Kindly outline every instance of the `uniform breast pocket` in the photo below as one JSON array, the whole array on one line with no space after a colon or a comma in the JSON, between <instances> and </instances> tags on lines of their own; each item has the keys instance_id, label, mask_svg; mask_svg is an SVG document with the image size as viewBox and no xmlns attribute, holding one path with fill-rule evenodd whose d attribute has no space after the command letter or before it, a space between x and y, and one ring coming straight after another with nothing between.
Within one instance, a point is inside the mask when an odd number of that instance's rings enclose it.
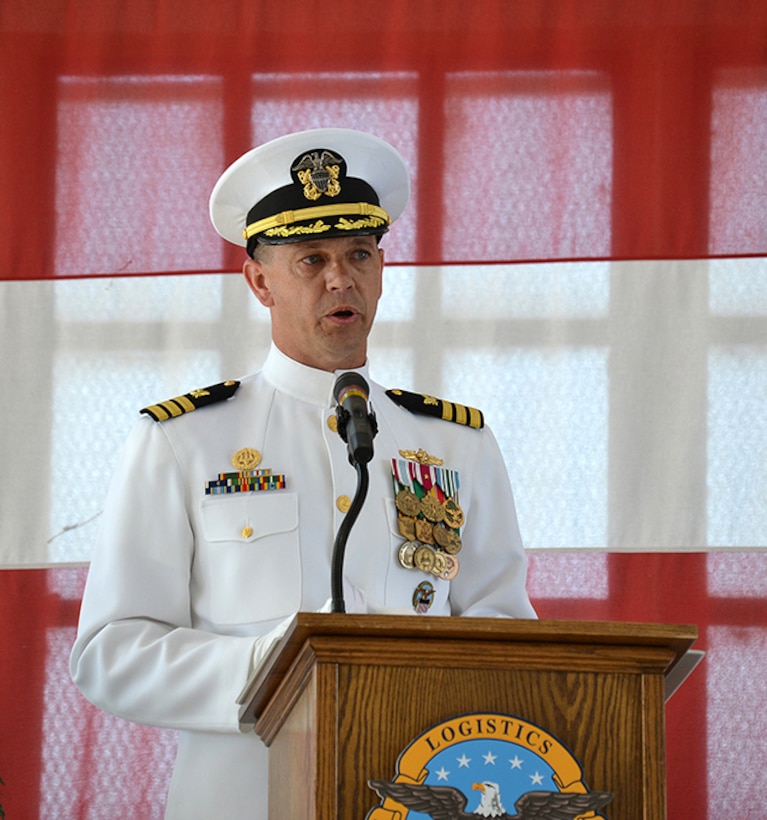
<instances>
[{"instance_id":1,"label":"uniform breast pocket","mask_svg":"<svg viewBox=\"0 0 767 820\"><path fill-rule=\"evenodd\" d=\"M244 624L285 617L298 610L301 598L301 571L297 495L286 492L265 492L261 494L228 496L203 500L201 511L202 538L198 543L194 577L200 614L218 624Z\"/></svg>"}]
</instances>

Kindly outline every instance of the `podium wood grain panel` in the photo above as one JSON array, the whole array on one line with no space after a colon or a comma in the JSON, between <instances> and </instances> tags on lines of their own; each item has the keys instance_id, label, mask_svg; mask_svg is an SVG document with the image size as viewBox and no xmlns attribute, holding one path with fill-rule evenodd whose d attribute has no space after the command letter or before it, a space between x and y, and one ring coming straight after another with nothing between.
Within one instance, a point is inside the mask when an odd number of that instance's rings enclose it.
<instances>
[{"instance_id":1,"label":"podium wood grain panel","mask_svg":"<svg viewBox=\"0 0 767 820\"><path fill-rule=\"evenodd\" d=\"M537 724L563 742L580 761L589 761L584 777L589 788L616 793L610 817L641 818L645 796L643 792L643 738L646 726L641 681L635 676L629 683L612 674L512 671L438 670L425 681L420 671L359 666L340 669L339 686L338 747L344 749L343 766L338 772L340 817L365 817L364 809L376 804L375 795L364 804L367 779L393 779L398 755L414 736L406 727L420 726L422 731L449 718L475 710L515 715ZM664 751L657 743L651 758L662 762ZM373 690L378 694L375 705L362 694ZM624 751L617 766L614 750L619 745ZM586 709L576 707L577 702L589 703Z\"/></svg>"},{"instance_id":2,"label":"podium wood grain panel","mask_svg":"<svg viewBox=\"0 0 767 820\"><path fill-rule=\"evenodd\" d=\"M446 720L471 712L496 712L517 716L540 727L563 743L582 764L587 787L616 794L606 813L610 820L655 820L665 817L665 778L662 677L694 639L695 628L654 628L643 625L578 625L557 635L546 623L473 622L462 632L469 619L374 618L352 626L334 616L298 616L299 622L262 675L256 709L256 730L270 747L270 820L361 820L380 801L367 785L370 778L393 779L398 756L417 735ZM411 630L411 625L391 622L418 620L421 630Z\"/></svg>"}]
</instances>

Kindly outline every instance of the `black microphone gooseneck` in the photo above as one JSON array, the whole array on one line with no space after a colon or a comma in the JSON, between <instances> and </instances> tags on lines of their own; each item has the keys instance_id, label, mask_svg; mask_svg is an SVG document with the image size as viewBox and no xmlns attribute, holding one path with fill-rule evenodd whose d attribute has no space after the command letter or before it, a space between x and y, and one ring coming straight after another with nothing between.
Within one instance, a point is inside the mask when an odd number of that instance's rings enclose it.
<instances>
[{"instance_id":1,"label":"black microphone gooseneck","mask_svg":"<svg viewBox=\"0 0 767 820\"><path fill-rule=\"evenodd\" d=\"M347 372L338 377L333 390L337 404L336 415L338 423L338 432L343 441L347 443L350 464L355 467L357 474L357 487L350 507L339 527L334 544L331 568L331 612L345 612L343 588L343 564L347 539L366 498L369 482L367 463L373 458L373 439L377 432L377 424L374 412L368 412L369 385L359 373Z\"/></svg>"}]
</instances>

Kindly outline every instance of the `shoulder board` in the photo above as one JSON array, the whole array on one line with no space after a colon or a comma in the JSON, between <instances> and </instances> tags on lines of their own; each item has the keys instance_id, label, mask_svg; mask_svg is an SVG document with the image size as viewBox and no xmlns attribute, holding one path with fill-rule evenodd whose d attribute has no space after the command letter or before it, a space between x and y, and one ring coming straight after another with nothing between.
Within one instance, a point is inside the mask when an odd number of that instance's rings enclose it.
<instances>
[{"instance_id":1,"label":"shoulder board","mask_svg":"<svg viewBox=\"0 0 767 820\"><path fill-rule=\"evenodd\" d=\"M484 425L483 413L478 409L450 402L430 396L396 389L386 391L386 395L393 401L413 413L431 416L477 429L481 429Z\"/></svg>"},{"instance_id":2,"label":"shoulder board","mask_svg":"<svg viewBox=\"0 0 767 820\"><path fill-rule=\"evenodd\" d=\"M179 416L204 406L225 400L233 396L241 382L230 380L204 388L195 390L181 396L141 409L140 413L148 415L156 421L163 421L169 418Z\"/></svg>"}]
</instances>

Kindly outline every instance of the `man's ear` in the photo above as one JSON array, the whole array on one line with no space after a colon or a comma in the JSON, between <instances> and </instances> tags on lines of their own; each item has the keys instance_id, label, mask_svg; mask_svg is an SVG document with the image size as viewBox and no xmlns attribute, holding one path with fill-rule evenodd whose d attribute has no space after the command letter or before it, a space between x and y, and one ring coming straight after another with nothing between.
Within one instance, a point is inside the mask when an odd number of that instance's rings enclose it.
<instances>
[{"instance_id":1,"label":"man's ear","mask_svg":"<svg viewBox=\"0 0 767 820\"><path fill-rule=\"evenodd\" d=\"M243 265L243 273L248 285L261 304L268 308L272 307L274 303L273 295L269 287L263 264L259 261L248 258Z\"/></svg>"}]
</instances>

